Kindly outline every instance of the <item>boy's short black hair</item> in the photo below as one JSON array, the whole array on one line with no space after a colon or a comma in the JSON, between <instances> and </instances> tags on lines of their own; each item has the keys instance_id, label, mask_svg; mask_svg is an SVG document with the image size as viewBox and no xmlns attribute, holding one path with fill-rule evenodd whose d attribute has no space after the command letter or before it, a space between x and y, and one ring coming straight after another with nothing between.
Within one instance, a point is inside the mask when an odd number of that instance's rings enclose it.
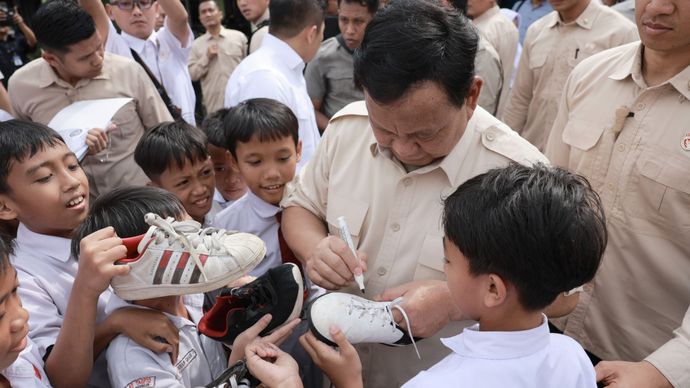
<instances>
[{"instance_id":1,"label":"boy's short black hair","mask_svg":"<svg viewBox=\"0 0 690 388\"><path fill-rule=\"evenodd\" d=\"M148 129L139 141L135 149L134 158L137 163L151 180L157 180L161 174L174 164L181 170L187 161L205 161L209 156L207 148L208 141L204 133L199 129L182 121L164 122Z\"/></svg>"},{"instance_id":2,"label":"boy's short black hair","mask_svg":"<svg viewBox=\"0 0 690 388\"><path fill-rule=\"evenodd\" d=\"M201 128L205 133L210 144L222 148L226 147L227 138L223 123L225 117L230 109L228 108L222 108L212 113L205 118L201 124Z\"/></svg>"},{"instance_id":3,"label":"boy's short black hair","mask_svg":"<svg viewBox=\"0 0 690 388\"><path fill-rule=\"evenodd\" d=\"M265 98L254 98L242 102L233 108L225 115L224 122L225 131L227 138L225 148L229 150L236 160L236 150L238 142L249 142L253 136L257 136L260 142L275 141L290 136L293 140L296 147L299 141L298 120L289 107L278 101Z\"/></svg>"},{"instance_id":4,"label":"boy's short black hair","mask_svg":"<svg viewBox=\"0 0 690 388\"><path fill-rule=\"evenodd\" d=\"M70 46L90 38L96 31L94 20L86 11L72 1L60 0L55 0L44 4L37 10L32 19L32 27L38 43L43 49L52 51L58 54L68 53Z\"/></svg>"},{"instance_id":5,"label":"boy's short black hair","mask_svg":"<svg viewBox=\"0 0 690 388\"><path fill-rule=\"evenodd\" d=\"M584 284L592 280L599 266L607 241L606 225L602 206L599 198L585 178L562 169L538 164L531 167L513 164L505 168L491 170L467 181L445 200L443 222L446 238L460 250L469 262L470 273L476 275L494 273L516 286L522 306L531 311L543 309L553 302L559 294Z\"/></svg>"},{"instance_id":6,"label":"boy's short black hair","mask_svg":"<svg viewBox=\"0 0 690 388\"><path fill-rule=\"evenodd\" d=\"M376 13L379 8L379 0L337 0L337 3L340 8L341 3L357 4L361 6L367 7L368 13L372 15Z\"/></svg>"},{"instance_id":7,"label":"boy's short black hair","mask_svg":"<svg viewBox=\"0 0 690 388\"><path fill-rule=\"evenodd\" d=\"M314 25L320 30L325 18L326 3L322 0L270 0L269 5L270 20L269 29L269 33L280 38L291 38L298 35L304 28Z\"/></svg>"},{"instance_id":8,"label":"boy's short black hair","mask_svg":"<svg viewBox=\"0 0 690 388\"><path fill-rule=\"evenodd\" d=\"M149 226L144 220L146 213L154 213L164 218L171 217L179 219L186 213L182 204L175 195L162 189L150 186L127 186L118 188L98 197L92 205L90 213L80 226L75 230L71 244L71 249L73 257L77 258L79 254L79 245L81 240L90 234L108 226L112 226L119 237L123 238L136 236L146 233Z\"/></svg>"},{"instance_id":9,"label":"boy's short black hair","mask_svg":"<svg viewBox=\"0 0 690 388\"><path fill-rule=\"evenodd\" d=\"M61 136L54 130L44 125L38 123L18 120L8 120L10 121L0 122L0 194L11 193L12 190L7 181L13 163L20 163L48 147L53 147L59 144L65 144Z\"/></svg>"}]
</instances>

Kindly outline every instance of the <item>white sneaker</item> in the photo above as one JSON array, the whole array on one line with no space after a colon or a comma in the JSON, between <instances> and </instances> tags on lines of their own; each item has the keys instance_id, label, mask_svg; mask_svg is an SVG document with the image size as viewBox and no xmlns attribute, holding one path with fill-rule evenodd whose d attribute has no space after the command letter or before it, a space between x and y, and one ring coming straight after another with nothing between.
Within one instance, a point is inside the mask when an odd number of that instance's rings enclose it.
<instances>
[{"instance_id":1,"label":"white sneaker","mask_svg":"<svg viewBox=\"0 0 690 388\"><path fill-rule=\"evenodd\" d=\"M315 336L323 342L337 346L330 334L330 327L334 325L338 326L351 344L365 343L379 343L388 345L399 346L413 344L419 358L419 353L411 330L406 331L395 323L392 313L392 309L397 309L402 315L406 322L408 328L411 327L406 313L400 305L402 297L390 302L379 302L371 301L355 295L334 292L326 294L316 299L311 305L307 314L310 329Z\"/></svg>"},{"instance_id":2,"label":"white sneaker","mask_svg":"<svg viewBox=\"0 0 690 388\"><path fill-rule=\"evenodd\" d=\"M130 265L130 273L124 276L117 276L112 279L111 285L115 293L124 300L140 300L166 296L202 293L224 287L231 282L247 274L264 258L266 249L262 240L256 236L246 233L230 232L222 229L210 228L201 229L199 223L194 221L175 221L171 218L166 219L149 212L145 217L145 221L151 226L145 235L122 239L128 250L128 256L115 264Z\"/></svg>"}]
</instances>

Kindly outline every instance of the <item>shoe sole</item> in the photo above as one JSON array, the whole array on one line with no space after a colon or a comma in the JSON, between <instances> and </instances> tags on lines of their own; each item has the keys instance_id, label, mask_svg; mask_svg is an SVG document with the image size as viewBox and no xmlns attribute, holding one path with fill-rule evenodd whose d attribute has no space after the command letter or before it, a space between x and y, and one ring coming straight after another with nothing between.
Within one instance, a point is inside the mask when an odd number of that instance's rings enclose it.
<instances>
[{"instance_id":1,"label":"shoe sole","mask_svg":"<svg viewBox=\"0 0 690 388\"><path fill-rule=\"evenodd\" d=\"M303 306L304 294L304 279L298 266L293 263L287 263L292 265L292 273L296 283L298 284L298 290L297 299L294 306L292 311L286 320L281 325L270 331L272 332L276 330L299 316Z\"/></svg>"},{"instance_id":2,"label":"shoe sole","mask_svg":"<svg viewBox=\"0 0 690 388\"><path fill-rule=\"evenodd\" d=\"M265 256L265 246L254 259L245 266L236 271L229 273L224 277L208 282L189 284L180 284L140 285L132 287L120 286L112 287L116 295L124 300L142 300L168 296L174 296L203 293L215 290L226 286L230 283L246 275L260 263Z\"/></svg>"}]
</instances>

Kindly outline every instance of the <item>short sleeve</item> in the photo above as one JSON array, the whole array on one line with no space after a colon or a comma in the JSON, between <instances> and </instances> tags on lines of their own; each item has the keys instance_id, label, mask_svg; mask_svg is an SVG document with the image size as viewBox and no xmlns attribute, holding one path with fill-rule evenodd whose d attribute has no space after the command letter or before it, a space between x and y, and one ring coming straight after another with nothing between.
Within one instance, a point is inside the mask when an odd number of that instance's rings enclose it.
<instances>
[{"instance_id":1,"label":"short sleeve","mask_svg":"<svg viewBox=\"0 0 690 388\"><path fill-rule=\"evenodd\" d=\"M169 387L180 388L184 387L183 383L177 378L176 373L167 353L159 355L134 344L132 340L124 336L120 335L113 340L107 350L107 360L110 383L113 388L130 388Z\"/></svg>"},{"instance_id":2,"label":"short sleeve","mask_svg":"<svg viewBox=\"0 0 690 388\"><path fill-rule=\"evenodd\" d=\"M321 59L321 55L317 54L315 58L306 65L305 77L308 94L312 100L323 101L326 91L326 86L322 70L323 62Z\"/></svg>"},{"instance_id":3,"label":"short sleeve","mask_svg":"<svg viewBox=\"0 0 690 388\"><path fill-rule=\"evenodd\" d=\"M30 324L30 337L37 347L38 352L41 358L45 357L47 349L55 344L63 323L64 313L59 310L47 291L41 285L41 280L38 278L26 273L20 269L17 269L17 275L20 285L18 292L24 308L31 313Z\"/></svg>"}]
</instances>

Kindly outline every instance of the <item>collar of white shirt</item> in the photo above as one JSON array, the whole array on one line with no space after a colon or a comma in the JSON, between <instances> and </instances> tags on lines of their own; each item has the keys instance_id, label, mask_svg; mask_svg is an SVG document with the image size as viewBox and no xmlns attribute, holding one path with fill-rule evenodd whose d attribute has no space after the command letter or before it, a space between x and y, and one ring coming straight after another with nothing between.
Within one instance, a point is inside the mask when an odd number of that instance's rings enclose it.
<instances>
[{"instance_id":1,"label":"collar of white shirt","mask_svg":"<svg viewBox=\"0 0 690 388\"><path fill-rule=\"evenodd\" d=\"M41 234L34 232L28 229L24 224L20 223L17 233L16 241L17 247L30 247L31 251L39 255L52 258L62 262L67 262L71 255L71 239Z\"/></svg>"},{"instance_id":2,"label":"collar of white shirt","mask_svg":"<svg viewBox=\"0 0 690 388\"><path fill-rule=\"evenodd\" d=\"M263 219L271 219L275 217L275 215L281 211L281 208L273 205L265 201L250 191L248 191L246 195L246 199L249 205L254 211L257 215Z\"/></svg>"},{"instance_id":3,"label":"collar of white shirt","mask_svg":"<svg viewBox=\"0 0 690 388\"><path fill-rule=\"evenodd\" d=\"M262 42L261 49L268 49L273 51L277 54L276 58L279 58L281 62L285 64L290 69L301 74L304 68L305 64L303 60L293 48L283 41L269 33L267 33Z\"/></svg>"},{"instance_id":4,"label":"collar of white shirt","mask_svg":"<svg viewBox=\"0 0 690 388\"><path fill-rule=\"evenodd\" d=\"M458 355L471 358L499 360L525 357L547 347L550 341L550 337L547 318L543 316L543 322L539 327L529 330L509 332L487 332L479 331L479 323L464 329L461 334L450 338L441 339L442 343Z\"/></svg>"},{"instance_id":5,"label":"collar of white shirt","mask_svg":"<svg viewBox=\"0 0 690 388\"><path fill-rule=\"evenodd\" d=\"M142 52L147 44L148 42L155 49L157 46L156 40L157 34L155 31L145 40L132 36L123 31L121 33L122 38L124 39L128 46L134 50L139 54Z\"/></svg>"}]
</instances>

